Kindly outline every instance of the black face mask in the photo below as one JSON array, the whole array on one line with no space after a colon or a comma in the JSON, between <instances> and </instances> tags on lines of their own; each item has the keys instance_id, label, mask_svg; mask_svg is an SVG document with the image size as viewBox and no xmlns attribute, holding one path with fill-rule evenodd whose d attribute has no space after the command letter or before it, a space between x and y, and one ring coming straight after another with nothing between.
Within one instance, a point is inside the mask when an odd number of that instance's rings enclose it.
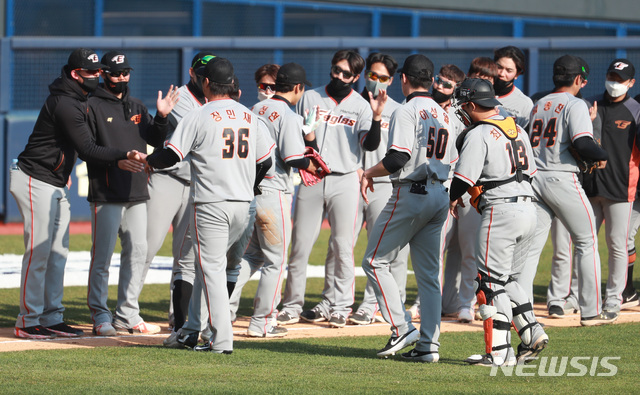
<instances>
[{"instance_id":1,"label":"black face mask","mask_svg":"<svg viewBox=\"0 0 640 395\"><path fill-rule=\"evenodd\" d=\"M347 93L351 91L351 83L346 83L336 77L336 78L332 77L330 82L328 85L328 89L334 93L346 95Z\"/></svg>"},{"instance_id":2,"label":"black face mask","mask_svg":"<svg viewBox=\"0 0 640 395\"><path fill-rule=\"evenodd\" d=\"M452 94L447 95L433 88L432 93L432 97L434 101L439 104L443 103L451 99L452 95Z\"/></svg>"},{"instance_id":3,"label":"black face mask","mask_svg":"<svg viewBox=\"0 0 640 395\"><path fill-rule=\"evenodd\" d=\"M111 80L107 80L104 86L108 88L107 89L113 93L118 94L125 92L125 91L127 87L128 83L127 81L117 82L112 82Z\"/></svg>"},{"instance_id":4,"label":"black face mask","mask_svg":"<svg viewBox=\"0 0 640 395\"><path fill-rule=\"evenodd\" d=\"M83 77L83 83L78 82L82 89L87 92L90 93L94 92L98 86L99 82L99 78L98 77L90 78Z\"/></svg>"},{"instance_id":5,"label":"black face mask","mask_svg":"<svg viewBox=\"0 0 640 395\"><path fill-rule=\"evenodd\" d=\"M499 79L501 78L497 78L494 82L494 89L497 96L502 96L508 93L509 93L512 88L513 84L514 81L506 81Z\"/></svg>"}]
</instances>

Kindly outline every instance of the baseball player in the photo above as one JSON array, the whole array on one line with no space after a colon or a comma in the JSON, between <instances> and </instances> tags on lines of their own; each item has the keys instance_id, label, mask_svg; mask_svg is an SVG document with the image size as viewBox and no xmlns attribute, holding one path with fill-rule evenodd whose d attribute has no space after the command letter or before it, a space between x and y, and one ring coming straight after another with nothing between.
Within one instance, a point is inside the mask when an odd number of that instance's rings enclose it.
<instances>
[{"instance_id":1,"label":"baseball player","mask_svg":"<svg viewBox=\"0 0 640 395\"><path fill-rule=\"evenodd\" d=\"M167 168L189 155L192 169L191 198L193 205L193 218L191 224L196 260L196 274L202 282L213 335L209 342L196 350L228 354L233 351L233 335L229 311L226 269L226 251L239 238L247 226L249 205L254 196L253 188L260 182L271 165L271 152L272 148L259 130L259 121L248 109L230 98L229 94L234 90L234 71L231 62L224 58L216 57L208 62L204 71L203 91L209 102L201 108L188 113L180 123L164 149L153 154L147 158L148 164L155 168Z\"/></svg>"},{"instance_id":2,"label":"baseball player","mask_svg":"<svg viewBox=\"0 0 640 395\"><path fill-rule=\"evenodd\" d=\"M460 149L459 158L451 185L450 206L454 211L462 196L467 190L472 197L471 202L482 215L476 246L476 258L479 273L477 282L478 298L481 305L479 311L484 323L486 347L486 354L470 356L465 362L481 365L510 365L537 356L548 344L548 337L534 316L531 300L515 280L525 264L527 253L536 228L536 209L532 202L534 195L530 182L536 171L532 150L525 131L515 123L514 118L500 116L496 107L500 104L490 83L483 79L467 79L456 91L458 113L468 127L459 137L456 143ZM510 329L512 321L522 340L517 357L511 346Z\"/></svg>"},{"instance_id":3,"label":"baseball player","mask_svg":"<svg viewBox=\"0 0 640 395\"><path fill-rule=\"evenodd\" d=\"M633 284L633 270L636 258L635 237L640 226L640 200L638 196L640 189L639 189L636 195L636 199L633 205L632 215L631 216L628 240L628 258L627 277L625 289L623 290L621 308L623 309L639 305L639 296ZM636 96L634 99L638 101L640 97Z\"/></svg>"},{"instance_id":4,"label":"baseball player","mask_svg":"<svg viewBox=\"0 0 640 395\"><path fill-rule=\"evenodd\" d=\"M359 204L358 175L363 150L373 151L379 146L381 117L372 119L372 106L350 87L358 80L365 65L364 59L355 51L341 50L334 54L331 64L331 82L325 86L307 91L295 108L300 115L307 116L315 107L320 115L321 124L315 130L319 152L329 165L332 173L313 186L301 186L297 194L293 222L291 254L282 310L278 316L278 324L296 323L300 317L309 322L329 321L331 327L343 327L351 310L350 306L354 303L355 273L353 251L357 232L356 223ZM322 301L311 310L302 312L306 282L306 268L313 243L317 239L325 210L332 230L332 248L337 257L335 265L325 267L325 288ZM382 94L377 97L380 102L386 95Z\"/></svg>"},{"instance_id":5,"label":"baseball player","mask_svg":"<svg viewBox=\"0 0 640 395\"><path fill-rule=\"evenodd\" d=\"M610 153L608 162L606 167L584 176L585 190L593 207L597 229L604 221L606 240L609 252L608 257L609 274L605 294L604 312L619 313L622 302L622 294L626 285L628 262L628 231L630 227L634 201L636 196L640 161L640 144L638 140L640 131L640 104L628 95L628 91L634 84L635 67L628 59L615 59L608 67L605 84L606 92L592 99L597 105L598 116L595 122L594 131L603 149Z\"/></svg>"},{"instance_id":6,"label":"baseball player","mask_svg":"<svg viewBox=\"0 0 640 395\"><path fill-rule=\"evenodd\" d=\"M95 335L110 336L115 335L117 330L126 333L141 333L152 334L161 331L159 326L145 323L139 314L138 298L143 282L142 276L146 254L147 177L140 162L125 160L117 162L117 166L98 164L88 161L89 191L88 200L91 204L93 242L91 252L87 298ZM164 99L158 94L156 117L152 117L140 100L129 96L128 85L132 68L125 54L120 51L109 51L101 58L104 65L101 75L105 83L98 87L89 100L89 125L98 145L118 148L133 147L144 153L146 145L161 146L167 134L167 117L179 97L172 85ZM118 285L118 298L114 317L107 305L109 269L118 234L121 240L122 251Z\"/></svg>"},{"instance_id":7,"label":"baseball player","mask_svg":"<svg viewBox=\"0 0 640 395\"><path fill-rule=\"evenodd\" d=\"M392 113L387 154L379 163L365 170L361 180L361 192L366 203L368 189L375 189L373 178L393 174L393 192L385 207L377 219L370 235L362 266L374 288L380 310L392 333L388 343L376 353L380 357L387 357L417 342L416 348L402 355L405 359L423 362L438 362L439 336L441 301L439 274L439 250L442 227L447 215L448 200L447 191L443 184L447 179L450 166L450 140L448 115L430 96L428 91L433 82L433 64L425 55L416 54L408 57L400 70L402 90L407 102ZM398 284L390 271L390 265L395 264L399 251L409 243L421 303L421 322L420 333L411 322L411 318L405 309Z\"/></svg>"},{"instance_id":8,"label":"baseball player","mask_svg":"<svg viewBox=\"0 0 640 395\"><path fill-rule=\"evenodd\" d=\"M552 219L557 216L568 230L575 245L575 259L578 266L579 300L581 324L587 326L611 323L617 319L617 314L602 312L600 289L600 261L597 249L597 235L593 210L578 179L578 165L568 149L571 145L582 157L597 161L600 168L605 166L608 155L593 140L593 128L586 103L575 97L585 79L585 70L580 60L570 55L565 55L555 60L553 68L554 92L540 99L532 109L530 139L539 172L532 185L536 195L537 219L536 233L530 248L526 265L518 279L525 292L532 296L533 281L542 250L546 241Z\"/></svg>"},{"instance_id":9,"label":"baseball player","mask_svg":"<svg viewBox=\"0 0 640 395\"><path fill-rule=\"evenodd\" d=\"M303 137L303 118L291 110L290 106L297 104L304 92L304 86L309 85L304 68L297 63L289 63L280 67L276 76L273 96L256 104L252 111L264 119L271 137L277 143L274 152L276 165L274 175L266 177L260 186L261 194L256 197L256 218L252 237L240 265L240 273L249 272L246 276L240 275L233 294L239 293L247 279L256 271L261 269L261 275L254 301L254 312L249 323L248 336L270 338L286 336L287 328L271 324L280 300L281 289L291 232L291 196L293 192L293 185L291 177L292 167L307 169L312 172L316 172L316 164L305 156L305 143L314 141L316 135L312 132Z\"/></svg>"},{"instance_id":10,"label":"baseball player","mask_svg":"<svg viewBox=\"0 0 640 395\"><path fill-rule=\"evenodd\" d=\"M516 123L526 129L529 121L529 115L533 106L532 100L525 95L514 85L514 81L525 72L525 57L523 53L519 48L512 46L507 46L494 51L494 59L498 68L498 77L494 82L495 91L498 99L504 109L512 116L516 118Z\"/></svg>"},{"instance_id":11,"label":"baseball player","mask_svg":"<svg viewBox=\"0 0 640 395\"><path fill-rule=\"evenodd\" d=\"M275 93L275 84L278 71L280 66L276 64L265 64L257 69L254 74L254 78L257 86L258 94L258 103L272 97Z\"/></svg>"},{"instance_id":12,"label":"baseball player","mask_svg":"<svg viewBox=\"0 0 640 395\"><path fill-rule=\"evenodd\" d=\"M189 197L191 177L189 161L182 161L169 168L155 171L149 175L148 188L150 197L147 203L147 253L145 265L144 277L172 225L173 229L172 250L173 262L170 309L170 325L174 331L182 327L186 319L189 302L193 289L195 271L192 239L189 232L189 225L192 212ZM169 129L168 138L170 138L181 119L192 110L200 107L206 103L202 85L203 76L197 75L214 56L212 52L204 51L196 54L192 60L189 71L190 81L178 89L179 100L168 117Z\"/></svg>"},{"instance_id":13,"label":"baseball player","mask_svg":"<svg viewBox=\"0 0 640 395\"><path fill-rule=\"evenodd\" d=\"M24 150L18 157L18 164L11 169L10 190L15 199L23 219L25 250L22 263L20 290L20 309L14 331L15 336L22 338L44 339L58 336L69 337L83 336L83 331L71 327L63 322L63 279L68 251L70 212L68 197L71 173L77 158L114 164L117 160L141 158L136 150L127 151L110 147L102 147L95 144L87 122L88 94L97 88L99 81L99 71L102 66L96 53L92 49L79 48L72 52L60 75L49 87L50 94L40 112L32 133Z\"/></svg>"}]
</instances>

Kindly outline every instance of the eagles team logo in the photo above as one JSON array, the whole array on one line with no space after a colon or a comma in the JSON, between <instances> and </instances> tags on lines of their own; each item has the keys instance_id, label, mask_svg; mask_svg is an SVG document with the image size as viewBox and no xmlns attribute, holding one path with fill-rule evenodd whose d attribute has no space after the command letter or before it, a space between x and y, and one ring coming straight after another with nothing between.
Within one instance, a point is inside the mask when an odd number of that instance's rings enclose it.
<instances>
[{"instance_id":1,"label":"eagles team logo","mask_svg":"<svg viewBox=\"0 0 640 395\"><path fill-rule=\"evenodd\" d=\"M87 59L93 63L97 63L99 62L99 58L98 57L95 53L88 56Z\"/></svg>"},{"instance_id":2,"label":"eagles team logo","mask_svg":"<svg viewBox=\"0 0 640 395\"><path fill-rule=\"evenodd\" d=\"M613 66L614 69L617 70L622 70L629 66L627 63L621 62L616 62Z\"/></svg>"},{"instance_id":3,"label":"eagles team logo","mask_svg":"<svg viewBox=\"0 0 640 395\"><path fill-rule=\"evenodd\" d=\"M115 55L111 60L111 62L116 64L120 64L124 63L125 57L124 55Z\"/></svg>"},{"instance_id":4,"label":"eagles team logo","mask_svg":"<svg viewBox=\"0 0 640 395\"><path fill-rule=\"evenodd\" d=\"M141 120L141 114L136 114L130 118L132 122L134 122L136 124L140 124Z\"/></svg>"}]
</instances>

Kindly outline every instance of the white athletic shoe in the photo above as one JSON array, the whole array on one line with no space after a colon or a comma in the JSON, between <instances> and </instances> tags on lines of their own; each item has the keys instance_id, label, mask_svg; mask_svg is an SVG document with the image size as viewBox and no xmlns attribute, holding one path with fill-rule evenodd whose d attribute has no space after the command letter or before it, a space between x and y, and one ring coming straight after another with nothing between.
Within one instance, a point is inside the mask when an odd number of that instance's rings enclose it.
<instances>
[{"instance_id":1,"label":"white athletic shoe","mask_svg":"<svg viewBox=\"0 0 640 395\"><path fill-rule=\"evenodd\" d=\"M418 351L415 348L410 351L401 355L403 359L415 362L435 363L439 361L439 353L436 351L430 351L426 352Z\"/></svg>"},{"instance_id":2,"label":"white athletic shoe","mask_svg":"<svg viewBox=\"0 0 640 395\"><path fill-rule=\"evenodd\" d=\"M474 318L474 313L473 309L469 308L464 308L457 312L458 313L457 317L457 321L463 323L469 323L473 322Z\"/></svg>"},{"instance_id":3,"label":"white athletic shoe","mask_svg":"<svg viewBox=\"0 0 640 395\"><path fill-rule=\"evenodd\" d=\"M139 334L146 334L146 335L159 333L161 330L160 326L152 324L147 323L142 321L131 328L122 327L114 324L114 327L118 333Z\"/></svg>"},{"instance_id":4,"label":"white athletic shoe","mask_svg":"<svg viewBox=\"0 0 640 395\"><path fill-rule=\"evenodd\" d=\"M110 322L103 322L103 323L93 327L93 334L97 336L113 336L117 335L117 332Z\"/></svg>"},{"instance_id":5,"label":"white athletic shoe","mask_svg":"<svg viewBox=\"0 0 640 395\"><path fill-rule=\"evenodd\" d=\"M278 338L286 336L288 334L288 330L286 328L278 326L274 326L269 329L266 333L258 332L248 329L248 336L252 337L267 338Z\"/></svg>"}]
</instances>

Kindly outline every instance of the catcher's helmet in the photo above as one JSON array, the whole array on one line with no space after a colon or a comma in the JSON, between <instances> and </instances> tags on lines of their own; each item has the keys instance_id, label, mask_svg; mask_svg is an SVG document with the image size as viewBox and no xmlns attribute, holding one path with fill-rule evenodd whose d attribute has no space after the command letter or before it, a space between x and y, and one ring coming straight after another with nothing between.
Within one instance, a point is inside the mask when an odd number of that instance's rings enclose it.
<instances>
[{"instance_id":1,"label":"catcher's helmet","mask_svg":"<svg viewBox=\"0 0 640 395\"><path fill-rule=\"evenodd\" d=\"M492 84L487 79L471 78L466 80L455 90L455 98L460 105L468 102L472 102L484 107L490 108L502 105L495 97L495 92Z\"/></svg>"}]
</instances>

